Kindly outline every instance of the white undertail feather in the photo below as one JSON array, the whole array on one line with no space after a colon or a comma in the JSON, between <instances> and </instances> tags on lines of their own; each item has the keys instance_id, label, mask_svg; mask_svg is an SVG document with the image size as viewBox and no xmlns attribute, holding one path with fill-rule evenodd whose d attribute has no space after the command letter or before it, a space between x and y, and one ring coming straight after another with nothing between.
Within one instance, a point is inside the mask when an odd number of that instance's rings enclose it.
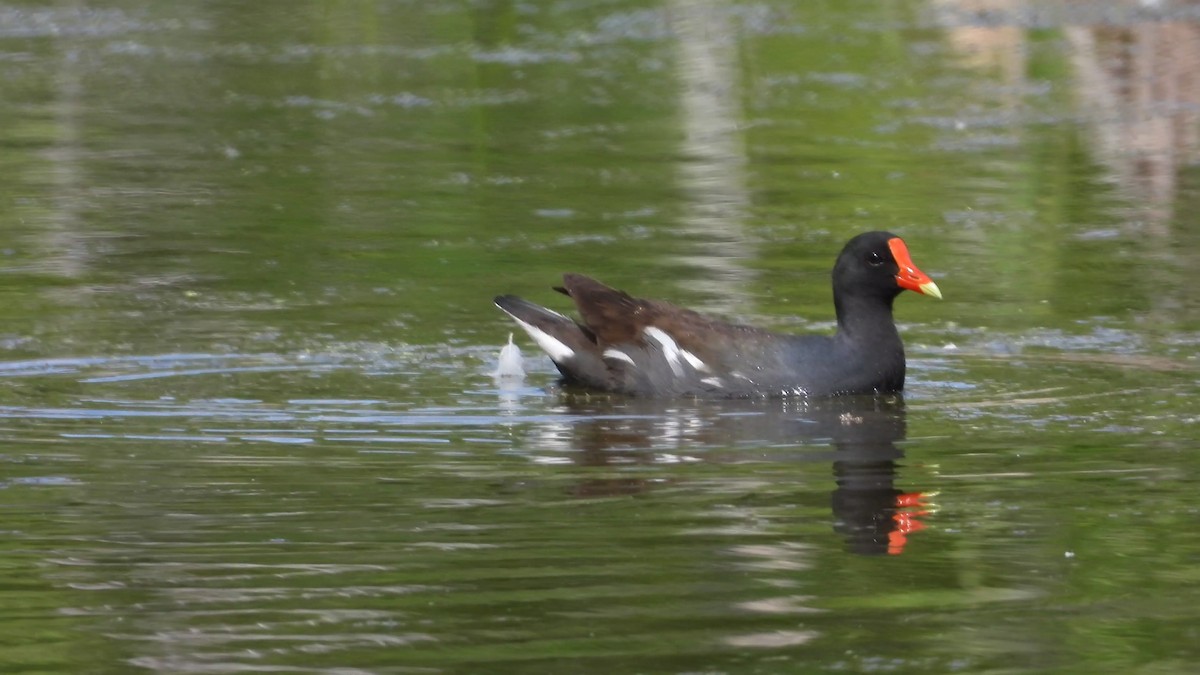
<instances>
[{"instance_id":1,"label":"white undertail feather","mask_svg":"<svg viewBox=\"0 0 1200 675\"><path fill-rule=\"evenodd\" d=\"M674 339L661 329L653 326L649 326L644 329L644 335L653 340L659 344L666 359L674 374L678 377L684 375L681 360L681 351Z\"/></svg>"},{"instance_id":2,"label":"white undertail feather","mask_svg":"<svg viewBox=\"0 0 1200 675\"><path fill-rule=\"evenodd\" d=\"M572 358L575 354L573 350L561 341L542 330L510 314L512 317L552 360L557 363L566 361Z\"/></svg>"}]
</instances>

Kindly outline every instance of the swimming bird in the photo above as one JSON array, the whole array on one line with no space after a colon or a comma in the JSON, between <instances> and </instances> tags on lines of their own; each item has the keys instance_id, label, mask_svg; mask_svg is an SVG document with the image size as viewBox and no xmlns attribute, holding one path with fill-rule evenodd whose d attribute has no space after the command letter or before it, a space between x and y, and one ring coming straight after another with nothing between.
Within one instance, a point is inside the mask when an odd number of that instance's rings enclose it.
<instances>
[{"instance_id":1,"label":"swimming bird","mask_svg":"<svg viewBox=\"0 0 1200 675\"><path fill-rule=\"evenodd\" d=\"M554 289L572 298L582 320L578 320L512 295L497 296L494 301L545 351L567 382L598 390L645 397L736 397L814 396L898 392L904 388L906 363L903 345L893 319L893 301L904 289L941 299L939 287L912 263L905 241L890 232L876 231L857 235L844 246L832 270L832 285L838 330L832 335L789 335L722 321L663 301L636 298L581 274L564 274L562 286Z\"/></svg>"}]
</instances>

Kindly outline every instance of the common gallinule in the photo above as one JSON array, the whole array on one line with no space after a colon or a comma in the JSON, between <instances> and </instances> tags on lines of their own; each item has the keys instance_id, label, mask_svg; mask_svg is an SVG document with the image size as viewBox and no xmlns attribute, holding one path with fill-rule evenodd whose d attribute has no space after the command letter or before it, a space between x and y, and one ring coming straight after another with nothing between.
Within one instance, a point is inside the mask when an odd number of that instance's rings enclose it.
<instances>
[{"instance_id":1,"label":"common gallinule","mask_svg":"<svg viewBox=\"0 0 1200 675\"><path fill-rule=\"evenodd\" d=\"M512 317L550 357L567 382L606 391L649 397L701 396L705 397L810 396L901 391L906 371L904 348L891 314L895 297L905 289L940 298L940 291L933 281L913 264L904 241L892 233L878 231L861 234L848 241L833 266L832 281L838 328L834 336L780 334L753 327L722 322L662 301L635 298L580 274L565 274L559 291L572 298L582 318L580 322L510 294L495 297L495 304Z\"/></svg>"}]
</instances>

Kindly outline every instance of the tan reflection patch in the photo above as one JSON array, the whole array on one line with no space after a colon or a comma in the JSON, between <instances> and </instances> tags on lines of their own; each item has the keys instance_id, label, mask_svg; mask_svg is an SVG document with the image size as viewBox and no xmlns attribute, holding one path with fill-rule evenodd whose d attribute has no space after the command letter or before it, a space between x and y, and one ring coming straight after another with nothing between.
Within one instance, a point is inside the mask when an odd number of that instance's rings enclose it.
<instances>
[{"instance_id":1,"label":"tan reflection patch","mask_svg":"<svg viewBox=\"0 0 1200 675\"><path fill-rule=\"evenodd\" d=\"M776 648L781 647L793 646L807 643L818 637L819 633L812 631L771 631L773 632L757 633L727 637L724 641L731 646L746 647Z\"/></svg>"}]
</instances>

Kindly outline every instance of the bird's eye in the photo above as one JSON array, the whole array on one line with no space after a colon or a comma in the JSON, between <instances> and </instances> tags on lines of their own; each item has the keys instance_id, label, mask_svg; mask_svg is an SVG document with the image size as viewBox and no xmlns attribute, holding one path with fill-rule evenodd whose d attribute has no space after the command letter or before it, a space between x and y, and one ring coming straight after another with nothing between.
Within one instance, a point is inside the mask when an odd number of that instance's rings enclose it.
<instances>
[{"instance_id":1,"label":"bird's eye","mask_svg":"<svg viewBox=\"0 0 1200 675\"><path fill-rule=\"evenodd\" d=\"M877 252L871 252L867 255L866 260L867 264L873 267L877 267L883 265L885 261L882 255Z\"/></svg>"}]
</instances>

